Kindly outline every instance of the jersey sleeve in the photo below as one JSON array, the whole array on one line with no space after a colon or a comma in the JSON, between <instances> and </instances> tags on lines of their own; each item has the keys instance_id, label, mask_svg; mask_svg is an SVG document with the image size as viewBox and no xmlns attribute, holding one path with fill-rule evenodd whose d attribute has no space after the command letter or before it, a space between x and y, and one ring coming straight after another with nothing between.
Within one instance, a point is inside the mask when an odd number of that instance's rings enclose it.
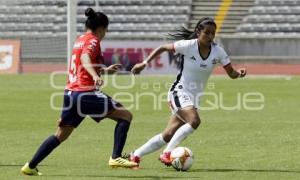
<instances>
[{"instance_id":1,"label":"jersey sleeve","mask_svg":"<svg viewBox=\"0 0 300 180\"><path fill-rule=\"evenodd\" d=\"M94 38L92 38L87 41L86 42L84 45L82 52L82 54L86 54L86 53L90 55L90 57L94 57L98 55L96 54L100 51L98 50L100 47L98 40Z\"/></svg>"},{"instance_id":2,"label":"jersey sleeve","mask_svg":"<svg viewBox=\"0 0 300 180\"><path fill-rule=\"evenodd\" d=\"M219 54L220 62L219 63L223 65L224 66L225 66L230 63L231 63L229 56L227 54L223 48L219 46L218 49L219 47Z\"/></svg>"},{"instance_id":3,"label":"jersey sleeve","mask_svg":"<svg viewBox=\"0 0 300 180\"><path fill-rule=\"evenodd\" d=\"M183 55L188 53L189 48L190 50L191 44L192 44L190 40L179 40L181 41L177 41L173 44L175 53L183 54Z\"/></svg>"}]
</instances>

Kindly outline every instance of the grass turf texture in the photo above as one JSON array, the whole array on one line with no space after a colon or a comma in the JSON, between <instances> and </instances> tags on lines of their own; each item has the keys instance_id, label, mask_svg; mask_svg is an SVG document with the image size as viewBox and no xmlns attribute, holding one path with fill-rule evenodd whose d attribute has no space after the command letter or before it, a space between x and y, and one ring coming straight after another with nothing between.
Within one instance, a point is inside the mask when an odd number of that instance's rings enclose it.
<instances>
[{"instance_id":1,"label":"grass turf texture","mask_svg":"<svg viewBox=\"0 0 300 180\"><path fill-rule=\"evenodd\" d=\"M159 151L144 157L141 165L143 169L137 171L125 169L112 169L107 166L108 160L112 149L114 122L105 119L98 125L88 118L74 132L71 137L50 155L39 167L44 176L32 179L124 179L273 179L300 179L299 117L300 97L299 91L300 87L300 77L284 78L248 78L236 80L231 80L226 77L212 77L209 82L213 85L207 92L224 93L224 104L228 106L234 105L237 100L237 92L243 93L250 92L261 92L265 97L264 109L260 111L248 111L244 109L232 111L226 111L221 109L201 112L202 123L200 128L180 145L190 147L195 155L195 161L189 172L177 172L172 168L168 168L162 165L157 159ZM49 75L1 75L0 80L0 135L1 139L0 164L1 180L30 179L20 174L20 169L32 156L42 141L55 131L57 122L60 112L51 109L49 104L51 93L63 93L62 89L51 88ZM134 120L128 135L128 139L124 152L129 152L143 143L149 138L163 130L166 125L170 113L166 103L162 104L162 110L153 110L153 99L149 96L145 96L140 99L140 111L133 107ZM104 91L111 95L119 91L129 92L133 94L153 91L158 94L167 92L166 82L171 83L176 76L137 76L134 87L127 90L119 90L113 87L111 77L107 80L108 84ZM115 81L123 85L128 84L129 76L118 76ZM55 83L64 86L65 76L55 77ZM60 107L62 102L61 96L54 99L54 105ZM204 97L203 102L207 101L211 97ZM131 103L122 103L127 106ZM158 84L162 85L159 90ZM120 96L119 100L125 97ZM148 91L146 86L148 82Z\"/></svg>"}]
</instances>

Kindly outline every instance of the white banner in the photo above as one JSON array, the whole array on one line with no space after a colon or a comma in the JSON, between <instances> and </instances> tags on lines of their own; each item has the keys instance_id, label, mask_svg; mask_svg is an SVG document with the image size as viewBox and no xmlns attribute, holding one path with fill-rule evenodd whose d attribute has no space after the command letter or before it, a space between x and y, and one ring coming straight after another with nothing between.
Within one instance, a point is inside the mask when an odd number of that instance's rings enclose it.
<instances>
[{"instance_id":1,"label":"white banner","mask_svg":"<svg viewBox=\"0 0 300 180\"><path fill-rule=\"evenodd\" d=\"M20 41L18 40L0 40L0 74L9 73L18 73L20 69Z\"/></svg>"}]
</instances>

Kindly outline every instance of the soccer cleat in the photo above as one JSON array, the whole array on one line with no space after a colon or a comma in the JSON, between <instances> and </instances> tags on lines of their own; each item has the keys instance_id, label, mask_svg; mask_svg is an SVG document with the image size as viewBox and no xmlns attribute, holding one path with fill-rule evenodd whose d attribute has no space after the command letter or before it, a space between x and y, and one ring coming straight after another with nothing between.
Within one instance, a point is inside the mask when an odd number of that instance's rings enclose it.
<instances>
[{"instance_id":1,"label":"soccer cleat","mask_svg":"<svg viewBox=\"0 0 300 180\"><path fill-rule=\"evenodd\" d=\"M135 162L138 164L140 163L140 157L132 155L131 155L129 159L130 161Z\"/></svg>"},{"instance_id":2,"label":"soccer cleat","mask_svg":"<svg viewBox=\"0 0 300 180\"><path fill-rule=\"evenodd\" d=\"M172 163L170 158L171 152L165 152L161 154L159 158L159 160L167 166L171 166Z\"/></svg>"},{"instance_id":3,"label":"soccer cleat","mask_svg":"<svg viewBox=\"0 0 300 180\"><path fill-rule=\"evenodd\" d=\"M113 168L119 167L130 168L138 167L138 164L135 162L133 162L121 157L119 157L115 159L113 159L110 157L108 165Z\"/></svg>"},{"instance_id":4,"label":"soccer cleat","mask_svg":"<svg viewBox=\"0 0 300 180\"><path fill-rule=\"evenodd\" d=\"M37 168L32 169L29 167L29 163L28 162L21 168L21 172L26 175L39 176L43 174L39 172Z\"/></svg>"},{"instance_id":5,"label":"soccer cleat","mask_svg":"<svg viewBox=\"0 0 300 180\"><path fill-rule=\"evenodd\" d=\"M140 167L139 166L141 158L138 156L134 156L134 155L133 151L131 154L130 152L129 159L128 157L129 161L131 161L137 163L137 166L131 169L139 169Z\"/></svg>"}]
</instances>

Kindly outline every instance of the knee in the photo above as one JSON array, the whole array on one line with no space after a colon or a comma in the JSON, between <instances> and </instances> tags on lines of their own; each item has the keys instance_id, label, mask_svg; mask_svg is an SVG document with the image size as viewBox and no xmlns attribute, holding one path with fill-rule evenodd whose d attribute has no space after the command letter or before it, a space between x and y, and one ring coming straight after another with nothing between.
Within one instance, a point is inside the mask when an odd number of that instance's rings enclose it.
<instances>
[{"instance_id":1,"label":"knee","mask_svg":"<svg viewBox=\"0 0 300 180\"><path fill-rule=\"evenodd\" d=\"M72 132L74 128L72 127L59 127L56 132L55 135L56 137L60 142L61 143L67 139L70 135Z\"/></svg>"},{"instance_id":2,"label":"knee","mask_svg":"<svg viewBox=\"0 0 300 180\"><path fill-rule=\"evenodd\" d=\"M69 136L64 136L61 134L55 134L56 138L60 141L60 143L64 142L68 137Z\"/></svg>"},{"instance_id":3,"label":"knee","mask_svg":"<svg viewBox=\"0 0 300 180\"><path fill-rule=\"evenodd\" d=\"M164 141L168 143L172 138L173 137L173 133L169 132L164 132L162 135Z\"/></svg>"},{"instance_id":4,"label":"knee","mask_svg":"<svg viewBox=\"0 0 300 180\"><path fill-rule=\"evenodd\" d=\"M190 122L191 126L195 129L196 129L200 126L201 122L201 121L199 117L198 117L196 118L195 118L191 121Z\"/></svg>"},{"instance_id":5,"label":"knee","mask_svg":"<svg viewBox=\"0 0 300 180\"><path fill-rule=\"evenodd\" d=\"M123 119L129 122L131 122L133 118L133 116L131 112L127 111L126 112L123 118Z\"/></svg>"}]
</instances>

